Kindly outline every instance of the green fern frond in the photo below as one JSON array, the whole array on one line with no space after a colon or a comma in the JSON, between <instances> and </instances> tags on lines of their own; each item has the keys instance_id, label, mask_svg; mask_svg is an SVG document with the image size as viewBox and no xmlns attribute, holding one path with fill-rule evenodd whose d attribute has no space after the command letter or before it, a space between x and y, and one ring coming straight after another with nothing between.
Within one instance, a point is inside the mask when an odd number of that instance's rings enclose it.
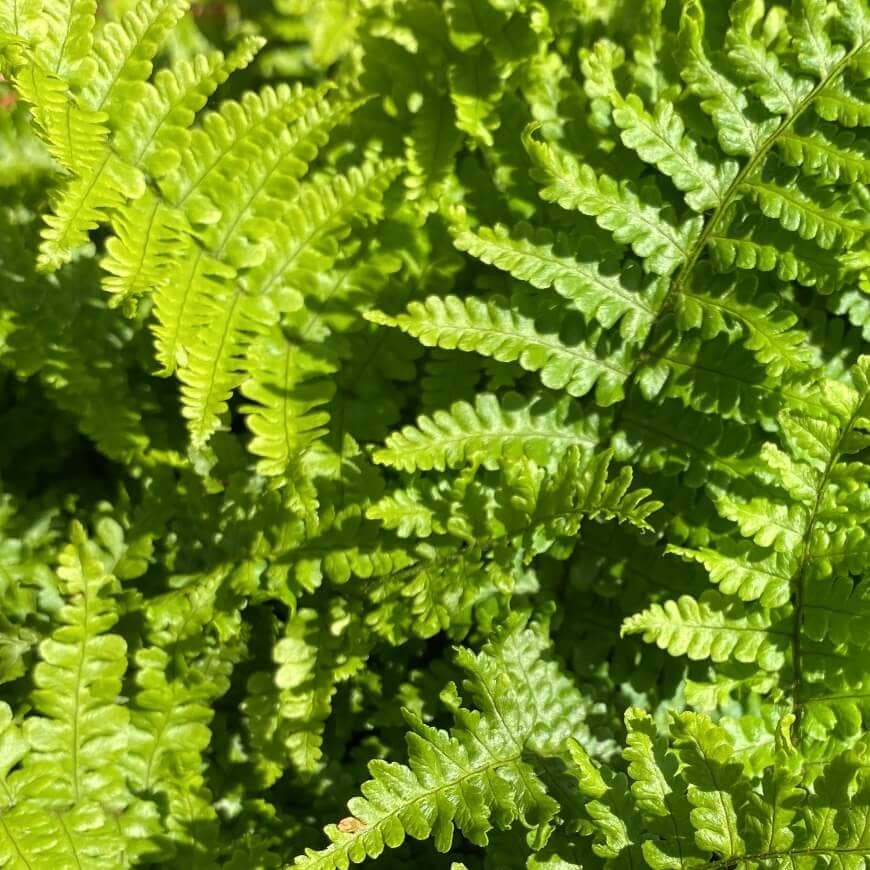
<instances>
[{"instance_id":1,"label":"green fern frond","mask_svg":"<svg viewBox=\"0 0 870 870\"><path fill-rule=\"evenodd\" d=\"M682 557L695 559L708 567L712 581L730 598L763 602L748 613L754 624L742 627L744 647L754 655L775 635L776 656L765 654L768 669L777 672L799 720L811 734L823 735L832 722L825 723L824 702L817 690L818 684L839 684L834 696L851 696L847 687L862 680L858 675L838 668L836 657L862 647L862 640L847 631L838 614L844 609L853 610L856 627L862 622L864 591L849 580L835 580L837 571L864 570L866 548L864 531L849 530L848 511L856 510L866 486L865 476L848 457L863 448L868 386L866 358L862 357L851 373L852 385L827 383L823 401L824 411L785 410L778 417L784 448L768 443L760 450L764 466L757 473L776 487L750 498L720 494L716 504L721 515L733 522L754 545L741 544L723 551L676 549ZM653 608L627 621L625 631L642 631L677 654L717 655L711 637L732 653L727 614L736 606L725 598L716 598L717 614L709 607L709 592L697 601L691 598ZM812 699L809 722L803 721L804 695ZM835 656L830 666L823 664L826 649ZM710 635L695 632L703 624Z\"/></svg>"},{"instance_id":2,"label":"green fern frond","mask_svg":"<svg viewBox=\"0 0 870 870\"><path fill-rule=\"evenodd\" d=\"M608 176L598 176L592 167L578 162L574 156L534 139L532 130L524 133L524 144L534 164L536 179L547 185L539 193L548 202L556 202L564 208L577 210L594 218L601 228L610 231L617 242L629 245L644 262L648 270L657 275L668 276L689 259L691 249L701 234L702 220L693 217L679 223L670 207L662 204L660 193L653 187L646 187L639 193L627 182L620 182Z\"/></svg>"},{"instance_id":3,"label":"green fern frond","mask_svg":"<svg viewBox=\"0 0 870 870\"><path fill-rule=\"evenodd\" d=\"M284 474L294 458L306 447L325 434L329 416L324 407L334 395L334 385L325 377L335 372L335 366L329 361L307 353L276 327L270 333L255 341L247 352L246 367L249 376L242 386L243 395L253 404L244 407L253 437L250 450L261 459L258 466L262 474L273 476Z\"/></svg>"},{"instance_id":4,"label":"green fern frond","mask_svg":"<svg viewBox=\"0 0 870 870\"><path fill-rule=\"evenodd\" d=\"M26 760L29 766L51 777L57 802L99 801L110 807L125 792L118 765L125 750L125 735L128 715L120 700L122 678L127 666L125 641L121 636L108 631L118 620L117 607L108 593L116 582L105 570L98 551L87 539L81 526L73 526L71 543L62 553L58 574L68 601L59 613L61 623L54 635L40 644L40 662L34 670L34 702L41 716L28 718L25 731L33 750Z\"/></svg>"},{"instance_id":5,"label":"green fern frond","mask_svg":"<svg viewBox=\"0 0 870 870\"><path fill-rule=\"evenodd\" d=\"M408 735L409 765L376 761L370 763L371 780L362 787L363 796L349 802L351 816L326 830L332 844L320 852L310 850L293 865L308 868L344 868L401 845L407 835L419 839L433 836L438 851L449 851L456 827L473 843L486 845L491 828L506 829L519 820L537 842L546 842L559 804L547 792L546 770L539 759L559 754L567 736L580 732L584 705L572 684L546 656L546 636L539 625L525 626L521 623L510 626L476 654L461 650L456 661L469 676L463 685L477 710L463 708L454 686L447 695L456 723L449 733L424 724L416 715L405 713L412 730Z\"/></svg>"},{"instance_id":6,"label":"green fern frond","mask_svg":"<svg viewBox=\"0 0 870 870\"><path fill-rule=\"evenodd\" d=\"M480 395L473 407L465 402L455 404L449 411L438 411L431 417L420 417L416 427L408 427L390 436L385 446L373 454L376 462L409 471L457 467L469 462L478 462L494 468L501 458L528 456L545 466L555 450L560 453L573 444L586 449L594 448L597 442L589 427L581 422L566 425L567 408L563 406L549 407L545 402L524 404L519 396L507 396L500 401L495 395Z\"/></svg>"},{"instance_id":7,"label":"green fern frond","mask_svg":"<svg viewBox=\"0 0 870 870\"><path fill-rule=\"evenodd\" d=\"M735 741L723 728L698 713L683 713L671 719L669 741L658 734L649 715L633 709L626 716L628 748L624 752L630 780L601 771L578 745L573 746L580 789L587 799L588 828L594 839L593 850L602 857L627 861L642 861L648 866L710 866L720 867L768 864L778 867L799 863L837 862L844 853L862 860L869 846L863 825L868 811L863 797L866 787L860 764L846 752L827 762L811 787L806 786L811 766L797 754L788 737L789 716L779 721L775 736L775 762L758 773L747 773L735 759ZM839 808L836 794L843 788L855 790L857 801L851 808ZM633 820L632 829L620 825L620 817ZM631 784L627 806L624 790Z\"/></svg>"},{"instance_id":8,"label":"green fern frond","mask_svg":"<svg viewBox=\"0 0 870 870\"><path fill-rule=\"evenodd\" d=\"M644 641L653 642L675 656L685 655L692 660L710 659L715 662L737 661L747 663L756 663L765 670L778 671L784 664L785 654L791 635L785 627L776 628L776 615L747 609L737 604L728 604L726 599L712 592L707 592L698 600L685 596L676 601L668 601L661 605L655 604L648 610L633 616L624 623L623 632L627 634L643 634Z\"/></svg>"},{"instance_id":9,"label":"green fern frond","mask_svg":"<svg viewBox=\"0 0 870 870\"><path fill-rule=\"evenodd\" d=\"M287 623L284 634L273 647L274 674L259 672L250 678L248 684L249 695L244 707L253 744L262 751L261 766L272 766L264 772L269 781L283 772L287 755L301 777L313 776L321 767L323 730L332 709L332 699L339 683L348 679L364 665L366 648L355 635L359 633L350 616L336 603L322 616L312 609L302 608Z\"/></svg>"},{"instance_id":10,"label":"green fern frond","mask_svg":"<svg viewBox=\"0 0 870 870\"><path fill-rule=\"evenodd\" d=\"M147 0L128 11L119 22L109 22L98 34L93 45L91 59L94 69L85 84L81 99L91 110L105 113L113 126L117 125L127 104L137 102L146 88L145 83L150 77L154 57L166 38L188 7L188 0Z\"/></svg>"},{"instance_id":11,"label":"green fern frond","mask_svg":"<svg viewBox=\"0 0 870 870\"><path fill-rule=\"evenodd\" d=\"M34 48L35 59L46 70L62 78L69 84L76 84L90 74L93 67L93 34L97 5L96 0L43 0L39 13L44 23L44 31Z\"/></svg>"},{"instance_id":12,"label":"green fern frond","mask_svg":"<svg viewBox=\"0 0 870 870\"><path fill-rule=\"evenodd\" d=\"M596 263L580 261L570 250L596 249L592 238L578 239L553 235L547 231L536 231L527 226L521 225L512 231L503 226L473 230L464 227L456 233L455 242L458 248L540 289L553 289L589 317L608 329L621 322L621 332L626 338L643 339L655 316L656 284L642 290L640 276L629 266L622 270L608 269Z\"/></svg>"},{"instance_id":13,"label":"green fern frond","mask_svg":"<svg viewBox=\"0 0 870 870\"><path fill-rule=\"evenodd\" d=\"M464 300L454 296L445 298L431 297L424 301L411 303L407 311L394 318L378 315L368 315L375 322L398 327L417 338L425 345L476 352L503 362L518 361L526 371L540 372L542 384L552 389L564 389L570 396L581 397L594 389L597 404L607 406L623 398L622 385L630 373L620 352L597 351L601 332L587 331L578 317L571 321L567 315L560 325L545 309L537 318L517 309L504 297L494 296L485 300L473 297Z\"/></svg>"}]
</instances>

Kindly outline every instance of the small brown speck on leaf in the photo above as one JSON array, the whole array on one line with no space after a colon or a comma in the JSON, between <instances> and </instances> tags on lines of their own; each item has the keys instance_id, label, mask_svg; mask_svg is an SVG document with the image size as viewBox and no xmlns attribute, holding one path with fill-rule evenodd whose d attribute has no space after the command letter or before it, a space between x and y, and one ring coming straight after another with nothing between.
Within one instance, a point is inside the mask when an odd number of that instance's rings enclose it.
<instances>
[{"instance_id":1,"label":"small brown speck on leaf","mask_svg":"<svg viewBox=\"0 0 870 870\"><path fill-rule=\"evenodd\" d=\"M338 830L344 833L356 833L362 830L366 827L365 823L354 817L346 817L339 821L337 825Z\"/></svg>"}]
</instances>

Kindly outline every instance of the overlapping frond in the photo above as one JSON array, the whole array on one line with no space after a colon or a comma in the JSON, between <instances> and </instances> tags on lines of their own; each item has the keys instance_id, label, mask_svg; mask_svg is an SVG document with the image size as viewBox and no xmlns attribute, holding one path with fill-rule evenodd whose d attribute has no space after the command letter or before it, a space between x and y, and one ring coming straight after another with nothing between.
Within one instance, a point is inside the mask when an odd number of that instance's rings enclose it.
<instances>
[{"instance_id":1,"label":"overlapping frond","mask_svg":"<svg viewBox=\"0 0 870 870\"><path fill-rule=\"evenodd\" d=\"M594 0L277 0L273 4L135 0L0 0L0 431L0 865L7 867L278 867L312 843L312 827L330 819L327 848L299 855L296 867L343 868L375 857L384 868L444 865L479 870L863 866L870 858L867 766L870 520L870 367L861 343L870 333L868 228L870 16L863 0ZM341 808L369 767L361 796Z\"/></svg>"},{"instance_id":2,"label":"overlapping frond","mask_svg":"<svg viewBox=\"0 0 870 870\"><path fill-rule=\"evenodd\" d=\"M725 730L701 714L682 713L670 722L670 739L659 734L649 715L632 709L626 714L627 747L624 751L628 776L600 770L579 746L574 747L580 790L587 799L585 830L592 835L594 854L611 861L637 862L650 867L807 866L845 861L865 862L868 850L866 780L861 762L854 755L844 754L828 762L819 775L795 750L788 737L789 717L780 721L776 734L775 762L758 772L747 773L735 756L735 741ZM855 795L852 804L843 804L837 796L842 788Z\"/></svg>"},{"instance_id":3,"label":"overlapping frond","mask_svg":"<svg viewBox=\"0 0 870 870\"><path fill-rule=\"evenodd\" d=\"M784 447L767 442L763 448L757 495L720 495L717 506L721 515L734 523L745 540L719 550L676 548L676 554L702 562L725 597L686 598L656 606L626 621L625 631L640 632L674 654L723 662L746 655L765 657L763 667L779 674L773 694L787 697L808 733L820 738L836 723L855 722L854 713L863 710L859 673L837 661L847 662L863 645L859 637L846 629L840 614L849 611L856 627L862 624L866 590L849 576L864 573L868 549L860 522L866 490L865 472L851 457L864 448L868 395L867 358L862 356L851 374L852 384L827 383L824 396L825 413L809 415L805 409L785 409L778 418ZM823 686L838 685L831 698L831 716L826 716ZM753 604L749 613L735 599ZM843 688L856 681L851 693ZM805 698L813 699L805 712Z\"/></svg>"},{"instance_id":4,"label":"overlapping frond","mask_svg":"<svg viewBox=\"0 0 870 870\"><path fill-rule=\"evenodd\" d=\"M463 686L475 708L464 708L454 686L449 696L455 724L449 732L428 726L410 712L405 715L412 730L408 735L409 764L375 761L369 767L372 779L361 787L363 795L348 804L351 815L326 830L332 844L322 851L309 850L294 866L313 868L343 868L401 845L407 836L421 839L433 836L438 851L449 851L456 828L473 843L485 845L493 828L505 829L519 821L530 830L530 836L545 841L559 805L549 793L541 757L557 756L564 748L566 737L582 733L583 702L573 685L546 656L546 635L535 623L527 628L519 623L502 632L476 654L460 649L456 660L467 676Z\"/></svg>"}]
</instances>

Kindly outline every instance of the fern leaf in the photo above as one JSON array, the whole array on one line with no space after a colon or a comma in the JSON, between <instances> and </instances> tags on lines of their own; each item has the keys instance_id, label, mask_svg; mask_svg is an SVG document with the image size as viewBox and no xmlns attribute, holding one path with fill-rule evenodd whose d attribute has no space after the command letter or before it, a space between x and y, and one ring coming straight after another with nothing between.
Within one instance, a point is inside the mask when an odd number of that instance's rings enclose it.
<instances>
[{"instance_id":1,"label":"fern leaf","mask_svg":"<svg viewBox=\"0 0 870 870\"><path fill-rule=\"evenodd\" d=\"M325 433L329 415L324 407L332 397L335 387L326 377L335 371L335 367L328 361L309 354L278 329L274 329L251 345L246 360L247 379L242 386L242 392L253 404L242 407L254 436L250 446L251 452L260 457L258 468L263 475L273 476L285 473L294 458L306 447Z\"/></svg>"},{"instance_id":2,"label":"fern leaf","mask_svg":"<svg viewBox=\"0 0 870 870\"><path fill-rule=\"evenodd\" d=\"M629 95L626 99L613 90L611 97L614 104L613 119L622 131L621 137L624 144L636 152L644 161L653 165L672 179L676 187L685 194L686 203L695 211L702 212L720 205L723 201L729 186L737 176L738 166L734 160L726 160L717 166L699 155L693 141L687 138L683 122L669 102L660 103L655 115L650 114L636 95Z\"/></svg>"},{"instance_id":3,"label":"fern leaf","mask_svg":"<svg viewBox=\"0 0 870 870\"><path fill-rule=\"evenodd\" d=\"M257 93L249 92L239 101L224 101L218 110L205 115L197 129L191 131L189 142L182 155L179 165L163 176L160 185L162 193L172 207L182 208L193 225L208 225L219 219L222 207L234 201L223 202L222 194L235 180L235 174L251 155L263 148L271 148L280 137L282 130L300 119L322 97L322 89L284 86L276 88L266 87Z\"/></svg>"},{"instance_id":4,"label":"fern leaf","mask_svg":"<svg viewBox=\"0 0 870 870\"><path fill-rule=\"evenodd\" d=\"M756 292L757 285L751 280L734 284L728 283L721 289L714 283L705 294L690 292L682 293L674 306L681 329L699 328L705 340L720 335L732 336L735 328L739 330L745 347L753 352L757 360L764 365L771 376L778 376L791 370L798 371L804 369L813 358L805 332L797 327L798 316L772 294L760 294Z\"/></svg>"},{"instance_id":5,"label":"fern leaf","mask_svg":"<svg viewBox=\"0 0 870 870\"><path fill-rule=\"evenodd\" d=\"M575 209L595 218L599 225L612 233L615 240L631 246L635 253L644 260L648 270L666 277L688 259L691 247L701 233L702 221L697 218L678 223L671 208L661 206L659 194L651 187L644 188L641 198L628 182L619 182L605 175L599 177L591 167L576 160L573 156L553 146L537 142L528 129L524 135L524 144L535 166L535 178L546 185L540 192L542 198L568 209Z\"/></svg>"},{"instance_id":6,"label":"fern leaf","mask_svg":"<svg viewBox=\"0 0 870 870\"><path fill-rule=\"evenodd\" d=\"M16 86L23 99L32 107L34 121L52 156L66 169L73 173L82 174L100 162L104 156L101 144L107 139L109 132L105 124L104 116L84 109L69 97L67 84L59 77L34 64L30 64L16 72Z\"/></svg>"},{"instance_id":7,"label":"fern leaf","mask_svg":"<svg viewBox=\"0 0 870 870\"><path fill-rule=\"evenodd\" d=\"M836 205L822 205L797 188L787 188L765 181L747 181L745 186L766 216L779 221L785 229L796 232L804 239L811 239L824 249L830 249L839 244L849 246L863 237L866 231L865 227L843 215Z\"/></svg>"},{"instance_id":8,"label":"fern leaf","mask_svg":"<svg viewBox=\"0 0 870 870\"><path fill-rule=\"evenodd\" d=\"M841 60L844 53L842 47L833 44L827 31L829 21L826 4L820 0L801 0L799 7L800 14L791 23L794 44L798 61L802 70L818 78L826 78L834 65Z\"/></svg>"},{"instance_id":9,"label":"fern leaf","mask_svg":"<svg viewBox=\"0 0 870 870\"><path fill-rule=\"evenodd\" d=\"M38 264L42 270L55 270L71 260L77 251L88 242L88 233L106 220L108 212L121 206L129 196L135 198L145 192L144 180L140 173L120 161L107 149L89 172L72 180L53 197L52 212L46 215Z\"/></svg>"},{"instance_id":10,"label":"fern leaf","mask_svg":"<svg viewBox=\"0 0 870 870\"><path fill-rule=\"evenodd\" d=\"M870 157L860 141L848 131L838 133L821 130L800 136L792 133L782 133L777 140L777 145L782 152L785 164L799 168L807 176L819 178L823 184L836 184L842 180L849 183L870 181Z\"/></svg>"},{"instance_id":11,"label":"fern leaf","mask_svg":"<svg viewBox=\"0 0 870 870\"><path fill-rule=\"evenodd\" d=\"M193 445L203 446L217 428L228 407L227 402L245 378L248 346L255 337L266 332L276 319L274 308L264 299L235 290L214 296L195 291L192 302L191 329L197 338L188 345L185 362L179 367L178 375L182 384L183 414L188 421Z\"/></svg>"},{"instance_id":12,"label":"fern leaf","mask_svg":"<svg viewBox=\"0 0 870 870\"><path fill-rule=\"evenodd\" d=\"M0 861L11 870L53 866L82 867L92 862L107 866L122 867L129 866L126 860L125 842L116 820L109 817L96 804L82 804L62 812L45 810L30 802L17 806L4 816L0 836Z\"/></svg>"},{"instance_id":13,"label":"fern leaf","mask_svg":"<svg viewBox=\"0 0 870 870\"><path fill-rule=\"evenodd\" d=\"M849 578L841 577L828 584L809 584L804 602L804 615L803 628L810 641L828 641L836 647L845 644L854 649L864 648L868 642L868 615L870 611L870 599L864 584L854 584Z\"/></svg>"},{"instance_id":14,"label":"fern leaf","mask_svg":"<svg viewBox=\"0 0 870 870\"><path fill-rule=\"evenodd\" d=\"M457 127L485 145L491 146L493 142L492 131L499 127L499 119L495 109L495 104L502 91L502 83L494 58L487 52L478 50L468 52L463 58L463 63L452 65L449 71L450 94L456 115Z\"/></svg>"},{"instance_id":15,"label":"fern leaf","mask_svg":"<svg viewBox=\"0 0 870 870\"><path fill-rule=\"evenodd\" d=\"M542 383L549 388L561 389L578 398L595 388L596 403L605 406L620 400L624 395L622 387L629 374L623 355L596 353L597 333L586 334L582 323L548 324L518 311L503 297L494 296L486 300L450 296L443 299L431 296L423 302L412 302L406 312L394 318L378 315L368 315L377 322L397 327L419 339L424 345L475 352L505 362L518 361L525 370L540 372Z\"/></svg>"},{"instance_id":16,"label":"fern leaf","mask_svg":"<svg viewBox=\"0 0 870 870\"><path fill-rule=\"evenodd\" d=\"M60 613L61 624L52 636L40 645L41 660L34 670L34 702L41 716L27 719L26 733L33 750L26 760L29 766L50 775L56 801L73 803L89 801L116 802L124 789L118 766L125 750L127 711L119 702L122 678L126 669L126 643L120 635L108 633L118 618L117 607L106 593L115 581L106 571L97 552L80 526L73 526L72 542L62 553L58 573L69 599Z\"/></svg>"},{"instance_id":17,"label":"fern leaf","mask_svg":"<svg viewBox=\"0 0 870 870\"><path fill-rule=\"evenodd\" d=\"M658 737L648 715L631 709L627 714L628 746L625 752L632 781L631 801L625 802L625 781L597 765L577 743L571 749L580 791L590 799L585 808L595 840L594 851L602 857L626 863L644 860L652 867L705 867L713 854L720 866L773 862L778 865L839 861L842 854L863 856L868 847L865 826L867 811L859 767L845 752L822 764L822 775L810 774L811 763L794 750L787 733L793 719L784 716L775 726L773 758L761 771L746 770L739 760L734 736L706 716L687 712L671 717L669 743ZM846 808L839 798L849 788L856 790L856 801ZM660 814L665 800L668 816ZM808 776L815 781L808 788Z\"/></svg>"},{"instance_id":18,"label":"fern leaf","mask_svg":"<svg viewBox=\"0 0 870 870\"><path fill-rule=\"evenodd\" d=\"M135 657L137 671L136 680L139 688L131 714L129 750L125 758L125 766L134 788L145 793L153 792L170 775L173 753L195 753L204 751L210 739L208 724L213 714L205 702L208 697L207 692L185 687L178 681L168 681L165 673L171 662L168 654L154 647L138 650Z\"/></svg>"},{"instance_id":19,"label":"fern leaf","mask_svg":"<svg viewBox=\"0 0 870 870\"><path fill-rule=\"evenodd\" d=\"M195 203L211 202L220 212L220 217L198 230L199 237L216 256L239 268L255 265L262 260L263 254L259 240L271 236L273 225L298 193L298 181L305 173L333 128L347 117L353 106L345 101L326 102L323 98L323 89L302 92L294 104L294 110L300 116L289 129L277 135L269 133L245 143L243 152L234 157L242 161L248 149L259 148L258 160L243 173L233 172L236 162L230 159L221 171L212 171L195 187Z\"/></svg>"},{"instance_id":20,"label":"fern leaf","mask_svg":"<svg viewBox=\"0 0 870 870\"><path fill-rule=\"evenodd\" d=\"M686 655L693 660L709 659L715 662L724 662L733 659L740 662L757 663L765 670L778 671L785 661L784 651L790 640L789 631L772 627L770 619L764 612L754 612L737 605L726 606L726 599L710 591L697 600L685 595L676 601L667 601L664 605L654 604L647 610L629 618L623 625L623 634L643 634L645 642L653 642L675 656Z\"/></svg>"},{"instance_id":21,"label":"fern leaf","mask_svg":"<svg viewBox=\"0 0 870 870\"><path fill-rule=\"evenodd\" d=\"M456 467L469 462L480 462L493 468L501 457L527 456L545 466L553 451L562 452L572 444L588 449L594 447L596 442L588 427L579 422L566 424L567 409L563 406L548 407L546 403L526 404L516 395L506 397L500 401L495 395L479 395L474 406L464 402L455 403L449 411L438 411L431 417L420 417L416 427L408 426L390 436L384 447L374 453L375 462L408 471Z\"/></svg>"},{"instance_id":22,"label":"fern leaf","mask_svg":"<svg viewBox=\"0 0 870 870\"><path fill-rule=\"evenodd\" d=\"M623 756L628 763L627 772L631 781L631 790L636 806L647 815L651 835L659 835L645 840L642 847L647 863L653 866L663 866L704 860L703 854L695 844L694 835L690 821L691 805L682 788L676 787L670 781L677 769L676 763L668 753L667 741L659 734L651 717L639 710L631 708L625 714L627 734Z\"/></svg>"},{"instance_id":23,"label":"fern leaf","mask_svg":"<svg viewBox=\"0 0 870 870\"><path fill-rule=\"evenodd\" d=\"M695 842L699 848L716 853L726 859L737 857L744 853L746 846L738 828L737 808L746 796L746 787L741 781L741 767L734 762L730 742L723 730L699 714L685 713L673 721L674 750L682 766L682 773L688 785L686 795L693 808L689 816L696 831Z\"/></svg>"},{"instance_id":24,"label":"fern leaf","mask_svg":"<svg viewBox=\"0 0 870 870\"><path fill-rule=\"evenodd\" d=\"M455 243L458 248L540 289L552 289L577 306L587 317L597 320L604 328L610 328L621 321L623 337L642 340L653 320L655 301L646 290L641 290L639 276L628 266L618 274L600 265L584 262L568 253L571 249L594 247L592 238L576 240L521 225L514 230L498 225L492 228L483 227L474 232L467 228L457 228Z\"/></svg>"},{"instance_id":25,"label":"fern leaf","mask_svg":"<svg viewBox=\"0 0 870 870\"><path fill-rule=\"evenodd\" d=\"M613 452L605 451L590 459L583 456L576 447L571 447L560 460L552 481L545 482L537 496L525 534L527 545L531 554L546 552L557 539L573 539L578 534L583 518L590 517L627 522L643 530L649 530L648 517L662 507L661 502L650 500L651 491L647 489L629 489L633 478L630 468L623 467L613 479L608 479Z\"/></svg>"},{"instance_id":26,"label":"fern leaf","mask_svg":"<svg viewBox=\"0 0 870 870\"><path fill-rule=\"evenodd\" d=\"M761 498L739 501L723 496L718 503L719 511L729 519L738 524L743 535L754 540L759 546L772 548L778 552L785 553L795 550L799 545L806 516L806 509L801 505L790 505L783 503L773 503Z\"/></svg>"},{"instance_id":27,"label":"fern leaf","mask_svg":"<svg viewBox=\"0 0 870 870\"><path fill-rule=\"evenodd\" d=\"M189 61L180 61L170 67L158 70L151 82L145 84L143 91L132 105L126 107L129 113L124 124L115 131L114 146L120 157L132 165L145 169L158 179L175 168L180 160L179 151L187 146L187 131L207 100L231 73L248 65L262 45L262 41L254 37L246 37L226 56L218 52L198 55Z\"/></svg>"},{"instance_id":28,"label":"fern leaf","mask_svg":"<svg viewBox=\"0 0 870 870\"><path fill-rule=\"evenodd\" d=\"M684 558L699 562L707 569L711 582L716 583L725 595L736 595L741 601L748 602L758 600L764 607L771 608L783 606L788 602L791 592L790 579L797 567L793 555L776 553L770 554L764 550L747 545L726 546L721 551L705 548L694 550L670 545L668 551Z\"/></svg>"},{"instance_id":29,"label":"fern leaf","mask_svg":"<svg viewBox=\"0 0 870 870\"><path fill-rule=\"evenodd\" d=\"M6 37L13 39L29 40L44 30L44 23L39 20L42 10L43 0L5 0L0 5L0 31Z\"/></svg>"},{"instance_id":30,"label":"fern leaf","mask_svg":"<svg viewBox=\"0 0 870 870\"><path fill-rule=\"evenodd\" d=\"M103 288L112 294L110 303L113 307L126 303L144 293L155 290L163 285L170 270L171 257L184 233L186 228L177 214L164 206L156 196L147 191L132 203L123 203L116 211L113 221L114 234L107 239L101 265L106 274L103 280Z\"/></svg>"},{"instance_id":31,"label":"fern leaf","mask_svg":"<svg viewBox=\"0 0 870 870\"><path fill-rule=\"evenodd\" d=\"M227 293L226 283L236 276L234 271L209 257L189 237L176 240L177 254L182 255L180 260L172 261L168 274L172 276L171 282L164 277L157 289L154 300L156 322L151 327L155 337L155 348L157 360L162 366L161 374L170 375L189 359L186 344L193 332L194 295L198 292L206 299L223 299ZM161 267L159 262L152 265L152 269Z\"/></svg>"},{"instance_id":32,"label":"fern leaf","mask_svg":"<svg viewBox=\"0 0 870 870\"><path fill-rule=\"evenodd\" d=\"M70 83L77 83L79 78L90 74L92 68L93 34L97 4L95 0L43 0L40 13L45 23L45 32L34 50L35 58L43 68Z\"/></svg>"},{"instance_id":33,"label":"fern leaf","mask_svg":"<svg viewBox=\"0 0 870 870\"><path fill-rule=\"evenodd\" d=\"M193 855L203 843L214 849L215 819L214 799L204 782L202 752L208 744L215 702L227 691L234 660L242 654L243 647L238 638L238 615L217 600L228 572L222 567L210 573L189 578L183 587L150 599L145 609L145 642L136 654L136 689L130 703L130 745L122 766L132 787L141 793L157 796L162 826L161 836L153 837L147 859L163 862Z\"/></svg>"},{"instance_id":34,"label":"fern leaf","mask_svg":"<svg viewBox=\"0 0 870 870\"><path fill-rule=\"evenodd\" d=\"M806 250L790 250L787 242L775 245L752 238L753 227L749 226L746 236L737 237L721 236L711 236L710 240L717 266L724 270L734 268L775 273L784 282L797 281L806 287L818 287L820 291L827 293L836 287L842 279L836 261L821 259L815 260L808 259Z\"/></svg>"},{"instance_id":35,"label":"fern leaf","mask_svg":"<svg viewBox=\"0 0 870 870\"><path fill-rule=\"evenodd\" d=\"M321 768L323 729L332 709L332 699L338 683L351 677L364 663L352 625L349 632L345 630L351 623L337 604L322 614L303 607L288 621L284 635L273 647L272 657L276 667L273 674L257 673L249 679L249 697L244 706L254 743L263 751L262 766L271 762L272 771L265 771L270 780L283 773L284 759L288 754L299 775L306 779Z\"/></svg>"},{"instance_id":36,"label":"fern leaf","mask_svg":"<svg viewBox=\"0 0 870 870\"><path fill-rule=\"evenodd\" d=\"M546 648L539 626L526 627L515 623L487 644L478 655L460 650L457 661L469 676L464 686L480 710L470 711L453 702L455 725L449 733L423 724L418 717L407 712L409 766L381 761L370 763L371 780L362 787L363 796L349 803L351 817L326 829L332 844L320 852L310 851L296 859L299 868L343 868L401 845L407 835L420 839L433 835L436 848L444 853L451 848L455 826L473 843L486 845L491 827L505 829L518 819L546 840L549 824L558 808L532 766L523 758L526 749L546 755L558 754L566 736L577 730L582 703L574 687L544 655Z\"/></svg>"},{"instance_id":37,"label":"fern leaf","mask_svg":"<svg viewBox=\"0 0 870 870\"><path fill-rule=\"evenodd\" d=\"M716 68L708 55L704 42L705 18L704 8L699 0L688 0L683 5L679 36L683 64L680 73L690 91L701 99L701 107L712 119L716 127L719 143L726 154L750 156L758 152L761 144L775 126L775 122L764 122L755 119L750 112L747 99L742 90Z\"/></svg>"},{"instance_id":38,"label":"fern leaf","mask_svg":"<svg viewBox=\"0 0 870 870\"><path fill-rule=\"evenodd\" d=\"M276 224L276 238L272 240L273 250L231 290L208 278L209 273L228 277L232 274L224 262L202 255L187 284L174 288L174 309L170 309L158 338L170 335L172 340L165 345L164 358L177 351L177 336L191 344L184 350L185 360L179 367L179 377L182 382L183 409L194 443L204 444L219 425L219 420L227 408L227 401L248 375L247 354L252 341L276 322L277 309L294 309L305 286L296 285L310 268L330 269L339 253L335 235L345 230L345 221L379 215L380 198L395 176L398 167L388 164L377 169L368 165L336 178L332 186L313 185L300 195L301 202L316 204L311 213L304 213L298 205L285 223Z\"/></svg>"},{"instance_id":39,"label":"fern leaf","mask_svg":"<svg viewBox=\"0 0 870 870\"><path fill-rule=\"evenodd\" d=\"M814 110L823 119L830 122L836 122L848 128L863 127L870 125L870 106L860 95L855 93L841 80L828 83L822 88L813 103Z\"/></svg>"},{"instance_id":40,"label":"fern leaf","mask_svg":"<svg viewBox=\"0 0 870 870\"><path fill-rule=\"evenodd\" d=\"M726 37L729 59L736 72L749 84L749 88L772 114L786 116L796 114L804 100L813 89L812 83L806 78L795 78L781 65L777 56L752 36L756 7L753 3L739 2L730 10L733 24Z\"/></svg>"},{"instance_id":41,"label":"fern leaf","mask_svg":"<svg viewBox=\"0 0 870 870\"><path fill-rule=\"evenodd\" d=\"M3 812L16 804L18 800L17 794L23 778L18 772L12 773L29 751L29 745L20 728L13 720L12 709L4 701L0 705L0 797Z\"/></svg>"},{"instance_id":42,"label":"fern leaf","mask_svg":"<svg viewBox=\"0 0 870 870\"><path fill-rule=\"evenodd\" d=\"M290 311L296 308L312 273L329 270L339 257L338 240L351 222L375 221L380 218L382 198L400 170L395 162L386 161L379 166L368 163L351 169L347 174L312 182L304 188L275 228L272 244L263 261L246 275L246 285L257 293L272 296L280 307Z\"/></svg>"},{"instance_id":43,"label":"fern leaf","mask_svg":"<svg viewBox=\"0 0 870 870\"><path fill-rule=\"evenodd\" d=\"M83 100L91 110L107 113L110 122L117 123L125 106L141 98L145 82L150 78L153 58L168 34L187 9L188 0L147 0L128 11L118 23L110 22L100 31L93 45L92 58L95 68L83 91Z\"/></svg>"}]
</instances>

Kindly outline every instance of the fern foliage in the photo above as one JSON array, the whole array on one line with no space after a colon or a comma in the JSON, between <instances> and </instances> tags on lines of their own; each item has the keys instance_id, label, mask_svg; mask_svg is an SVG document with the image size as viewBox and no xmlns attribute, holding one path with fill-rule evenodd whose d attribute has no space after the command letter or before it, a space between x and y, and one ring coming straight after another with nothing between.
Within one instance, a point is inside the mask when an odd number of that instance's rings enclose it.
<instances>
[{"instance_id":1,"label":"fern foliage","mask_svg":"<svg viewBox=\"0 0 870 870\"><path fill-rule=\"evenodd\" d=\"M864 867L870 860L867 726L870 721L870 472L870 289L868 240L870 13L864 0L238 0L0 0L0 868L341 868L357 865L512 870Z\"/></svg>"}]
</instances>

